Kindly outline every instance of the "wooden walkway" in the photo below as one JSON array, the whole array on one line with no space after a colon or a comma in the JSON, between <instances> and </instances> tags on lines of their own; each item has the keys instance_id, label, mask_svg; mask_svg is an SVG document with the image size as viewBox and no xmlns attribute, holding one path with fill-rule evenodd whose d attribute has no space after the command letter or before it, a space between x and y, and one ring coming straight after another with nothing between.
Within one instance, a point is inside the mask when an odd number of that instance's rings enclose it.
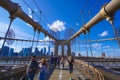
<instances>
[{"instance_id":1,"label":"wooden walkway","mask_svg":"<svg viewBox=\"0 0 120 80\"><path fill-rule=\"evenodd\" d=\"M85 76L87 75L85 75L81 72L80 72L74 67L73 73L71 78L73 79L70 79L69 70L67 69L69 69L67 65L67 63L66 61L65 66L63 70L61 66L61 68L56 68L53 73L50 77L49 80L90 80ZM38 80L38 76L37 74L34 80Z\"/></svg>"},{"instance_id":2,"label":"wooden walkway","mask_svg":"<svg viewBox=\"0 0 120 80\"><path fill-rule=\"evenodd\" d=\"M56 68L51 76L49 80L70 80L69 70L67 69L69 69L67 65L67 63L64 68L65 69L59 68L61 69ZM72 80L90 80L88 79L87 78L82 72L80 72L74 67L73 73L72 76Z\"/></svg>"}]
</instances>

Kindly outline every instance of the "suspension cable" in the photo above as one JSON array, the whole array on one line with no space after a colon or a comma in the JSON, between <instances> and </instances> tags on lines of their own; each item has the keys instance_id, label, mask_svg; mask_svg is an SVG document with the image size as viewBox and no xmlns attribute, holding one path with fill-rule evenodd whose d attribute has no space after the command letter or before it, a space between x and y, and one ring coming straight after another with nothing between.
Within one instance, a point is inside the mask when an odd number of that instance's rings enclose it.
<instances>
[{"instance_id":1,"label":"suspension cable","mask_svg":"<svg viewBox=\"0 0 120 80\"><path fill-rule=\"evenodd\" d=\"M88 53L87 42L86 43L87 40L86 35L84 36L85 44L84 42L86 51L86 55L88 58Z\"/></svg>"},{"instance_id":2,"label":"suspension cable","mask_svg":"<svg viewBox=\"0 0 120 80\"><path fill-rule=\"evenodd\" d=\"M32 7L29 6L25 0L23 0L23 1L28 8L30 8L30 10L32 10L33 13L34 11L32 8ZM35 13L36 16L41 19L42 18Z\"/></svg>"},{"instance_id":3,"label":"suspension cable","mask_svg":"<svg viewBox=\"0 0 120 80\"><path fill-rule=\"evenodd\" d=\"M38 45L40 33L39 31L38 34L36 46L37 48Z\"/></svg>"},{"instance_id":4,"label":"suspension cable","mask_svg":"<svg viewBox=\"0 0 120 80\"><path fill-rule=\"evenodd\" d=\"M15 51L17 51L17 47L18 41L16 41L15 47Z\"/></svg>"},{"instance_id":5,"label":"suspension cable","mask_svg":"<svg viewBox=\"0 0 120 80\"><path fill-rule=\"evenodd\" d=\"M32 40L31 52L32 53L33 46L35 37L36 31L36 29L34 29L33 42Z\"/></svg>"},{"instance_id":6,"label":"suspension cable","mask_svg":"<svg viewBox=\"0 0 120 80\"><path fill-rule=\"evenodd\" d=\"M42 14L42 11L40 9L39 13L40 11L40 15L41 13L43 16L46 21L46 22L45 23L41 18L41 15L39 16L35 13L34 14L39 18L42 23L43 21L43 24L47 25L46 24L47 21L48 24L48 22L45 16L45 15ZM29 6L25 0L23 0L23 1L28 8L30 8L33 12L34 10L32 9L33 8ZM38 5L35 4L35 5L39 7ZM34 2L36 3L35 0ZM41 8L37 8L39 9Z\"/></svg>"},{"instance_id":7,"label":"suspension cable","mask_svg":"<svg viewBox=\"0 0 120 80\"><path fill-rule=\"evenodd\" d=\"M93 58L93 54L91 42L89 42L91 55ZM90 36L90 32L88 32L88 39L90 40L91 39Z\"/></svg>"},{"instance_id":8,"label":"suspension cable","mask_svg":"<svg viewBox=\"0 0 120 80\"><path fill-rule=\"evenodd\" d=\"M4 40L1 48L0 55L2 54L3 48L7 39L8 33L10 29L11 25L15 18L15 16L14 18L12 14L10 17L10 21L7 31L5 35L5 39Z\"/></svg>"},{"instance_id":9,"label":"suspension cable","mask_svg":"<svg viewBox=\"0 0 120 80\"><path fill-rule=\"evenodd\" d=\"M44 48L44 56L45 54L45 42L46 40L44 38L44 44L43 42ZM46 34L45 37L46 39Z\"/></svg>"},{"instance_id":10,"label":"suspension cable","mask_svg":"<svg viewBox=\"0 0 120 80\"><path fill-rule=\"evenodd\" d=\"M50 42L49 41L49 46L48 49L49 47L48 51L50 48ZM50 57L50 53L48 53L49 55ZM49 40L50 41L50 37ZM50 52L49 50L48 52Z\"/></svg>"},{"instance_id":11,"label":"suspension cable","mask_svg":"<svg viewBox=\"0 0 120 80\"><path fill-rule=\"evenodd\" d=\"M118 34L113 23L113 21L111 24L113 29L116 40L120 48L120 43L118 38Z\"/></svg>"},{"instance_id":12,"label":"suspension cable","mask_svg":"<svg viewBox=\"0 0 120 80\"><path fill-rule=\"evenodd\" d=\"M78 39L79 47L79 51L81 56L81 48L80 50L81 46L79 45L81 45L80 41L81 43L80 39L80 35L79 37Z\"/></svg>"},{"instance_id":13,"label":"suspension cable","mask_svg":"<svg viewBox=\"0 0 120 80\"><path fill-rule=\"evenodd\" d=\"M47 23L49 23L49 22L45 16L42 11L38 5L35 0L32 0L38 9L40 13L40 17L42 15Z\"/></svg>"}]
</instances>

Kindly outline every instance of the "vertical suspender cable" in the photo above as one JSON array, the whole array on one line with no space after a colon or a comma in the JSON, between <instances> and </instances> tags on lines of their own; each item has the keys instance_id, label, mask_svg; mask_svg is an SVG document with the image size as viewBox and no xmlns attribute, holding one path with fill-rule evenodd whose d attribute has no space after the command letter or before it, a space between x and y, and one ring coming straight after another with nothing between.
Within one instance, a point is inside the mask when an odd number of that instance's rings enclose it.
<instances>
[{"instance_id":1,"label":"vertical suspender cable","mask_svg":"<svg viewBox=\"0 0 120 80\"><path fill-rule=\"evenodd\" d=\"M3 48L7 39L7 36L10 29L11 25L14 20L13 16L10 16L10 21L7 31L5 35L5 39L4 39L0 53L1 54L2 54Z\"/></svg>"},{"instance_id":2,"label":"vertical suspender cable","mask_svg":"<svg viewBox=\"0 0 120 80\"><path fill-rule=\"evenodd\" d=\"M79 41L78 39L79 45L79 51L81 56L81 51L80 46L81 48L80 44L81 46L80 39L80 35L79 37Z\"/></svg>"},{"instance_id":3,"label":"vertical suspender cable","mask_svg":"<svg viewBox=\"0 0 120 80\"><path fill-rule=\"evenodd\" d=\"M88 33L89 38L89 42L90 46L91 57L93 57L92 46L90 40L90 33Z\"/></svg>"},{"instance_id":4,"label":"vertical suspender cable","mask_svg":"<svg viewBox=\"0 0 120 80\"><path fill-rule=\"evenodd\" d=\"M44 56L45 54L45 40L46 42L45 38L46 40L46 36L45 34L44 45L44 49L43 47L44 51Z\"/></svg>"},{"instance_id":5,"label":"vertical suspender cable","mask_svg":"<svg viewBox=\"0 0 120 80\"><path fill-rule=\"evenodd\" d=\"M119 41L117 32L113 23L111 23L114 33L116 40L120 48L120 42Z\"/></svg>"},{"instance_id":6,"label":"vertical suspender cable","mask_svg":"<svg viewBox=\"0 0 120 80\"><path fill-rule=\"evenodd\" d=\"M86 55L88 58L88 52L87 43L87 39L85 34L85 39L84 37L85 41L85 44L84 42L86 51Z\"/></svg>"},{"instance_id":7,"label":"vertical suspender cable","mask_svg":"<svg viewBox=\"0 0 120 80\"><path fill-rule=\"evenodd\" d=\"M38 34L37 41L36 48L38 46L39 40L40 32L38 30Z\"/></svg>"},{"instance_id":8,"label":"vertical suspender cable","mask_svg":"<svg viewBox=\"0 0 120 80\"><path fill-rule=\"evenodd\" d=\"M34 33L32 43L31 50L31 54L32 52L33 46L35 37L36 31L34 28Z\"/></svg>"}]
</instances>

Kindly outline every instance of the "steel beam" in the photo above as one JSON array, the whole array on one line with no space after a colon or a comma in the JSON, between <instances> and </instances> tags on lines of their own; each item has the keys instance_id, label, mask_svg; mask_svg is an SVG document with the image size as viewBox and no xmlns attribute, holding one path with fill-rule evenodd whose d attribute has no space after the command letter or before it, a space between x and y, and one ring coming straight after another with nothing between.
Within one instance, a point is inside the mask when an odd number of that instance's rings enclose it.
<instances>
[{"instance_id":1,"label":"steel beam","mask_svg":"<svg viewBox=\"0 0 120 80\"><path fill-rule=\"evenodd\" d=\"M115 12L119 9L120 9L120 0L110 0L112 1L107 4L108 5L103 6L101 10L88 22L84 25L83 25L81 29L68 39L68 41L70 41L81 34L81 33L85 33L92 27L99 22L106 18L113 16Z\"/></svg>"},{"instance_id":2,"label":"steel beam","mask_svg":"<svg viewBox=\"0 0 120 80\"><path fill-rule=\"evenodd\" d=\"M41 25L36 22L25 13L17 3L10 2L12 1L10 0L0 0L0 6L5 9L9 12L10 16L14 17L18 17L27 23L31 25L32 25L32 26L34 29L44 33L46 35L55 40L58 40L55 38L44 29L43 29Z\"/></svg>"}]
</instances>

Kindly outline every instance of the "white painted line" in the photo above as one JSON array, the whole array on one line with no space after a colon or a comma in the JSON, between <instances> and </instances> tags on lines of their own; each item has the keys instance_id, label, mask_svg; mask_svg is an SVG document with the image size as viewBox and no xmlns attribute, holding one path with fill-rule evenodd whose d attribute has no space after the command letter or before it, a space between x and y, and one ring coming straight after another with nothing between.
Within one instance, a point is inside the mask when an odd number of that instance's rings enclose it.
<instances>
[{"instance_id":1,"label":"white painted line","mask_svg":"<svg viewBox=\"0 0 120 80\"><path fill-rule=\"evenodd\" d=\"M59 80L62 80L62 70L60 70L59 76Z\"/></svg>"}]
</instances>

